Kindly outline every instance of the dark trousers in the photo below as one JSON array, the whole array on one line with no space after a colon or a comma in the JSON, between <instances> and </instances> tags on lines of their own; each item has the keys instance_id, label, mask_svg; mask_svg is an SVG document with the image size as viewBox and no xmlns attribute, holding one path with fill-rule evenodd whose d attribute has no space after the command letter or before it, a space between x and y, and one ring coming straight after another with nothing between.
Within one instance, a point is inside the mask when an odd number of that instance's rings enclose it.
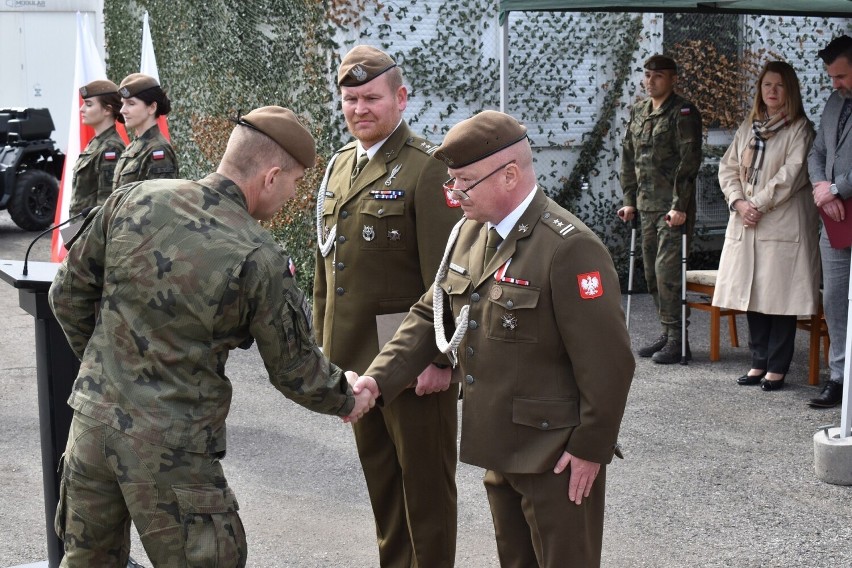
<instances>
[{"instance_id":1,"label":"dark trousers","mask_svg":"<svg viewBox=\"0 0 852 568\"><path fill-rule=\"evenodd\" d=\"M606 466L602 464L589 496L578 505L568 501L569 472L556 475L551 471L538 474L512 474L486 470L484 481L491 511L501 568L595 568L600 566L605 508Z\"/></svg>"},{"instance_id":2,"label":"dark trousers","mask_svg":"<svg viewBox=\"0 0 852 568\"><path fill-rule=\"evenodd\" d=\"M748 311L747 316L750 337L749 344L752 354L752 369L764 369L770 373L787 374L794 352L797 316L763 314L763 313Z\"/></svg>"}]
</instances>

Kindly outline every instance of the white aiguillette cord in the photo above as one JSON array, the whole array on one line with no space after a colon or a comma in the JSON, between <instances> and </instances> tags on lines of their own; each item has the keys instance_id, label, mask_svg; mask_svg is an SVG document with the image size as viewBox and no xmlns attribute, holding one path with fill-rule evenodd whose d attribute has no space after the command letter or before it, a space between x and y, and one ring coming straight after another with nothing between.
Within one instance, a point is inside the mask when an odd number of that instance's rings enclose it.
<instances>
[{"instance_id":1,"label":"white aiguillette cord","mask_svg":"<svg viewBox=\"0 0 852 568\"><path fill-rule=\"evenodd\" d=\"M327 257L334 245L336 237L336 224L331 228L327 239L323 239L322 231L323 223L324 205L329 178L334 164L337 158L341 154L334 154L328 163L323 180L319 189L317 196L317 240L320 251L323 257Z\"/></svg>"},{"instance_id":2,"label":"white aiguillette cord","mask_svg":"<svg viewBox=\"0 0 852 568\"><path fill-rule=\"evenodd\" d=\"M436 343L440 351L448 356L454 368L457 366L458 361L457 350L468 328L469 312L469 304L463 307L455 321L456 329L448 343L444 326L444 292L439 283L445 279L448 271L448 259L451 251L457 239L461 227L467 219L463 216L452 230L439 268L436 275L433 287L433 315Z\"/></svg>"}]
</instances>

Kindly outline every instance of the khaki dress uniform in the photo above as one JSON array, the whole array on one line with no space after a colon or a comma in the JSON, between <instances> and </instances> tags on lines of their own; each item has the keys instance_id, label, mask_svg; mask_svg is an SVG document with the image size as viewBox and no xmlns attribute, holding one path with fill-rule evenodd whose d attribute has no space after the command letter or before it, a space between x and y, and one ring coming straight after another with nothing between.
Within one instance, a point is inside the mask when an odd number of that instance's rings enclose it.
<instances>
[{"instance_id":1,"label":"khaki dress uniform","mask_svg":"<svg viewBox=\"0 0 852 568\"><path fill-rule=\"evenodd\" d=\"M141 135L133 140L127 147L116 165L113 183L113 190L129 183L151 179L173 179L179 177L179 170L177 160L173 149L171 145L160 132L159 126L155 124Z\"/></svg>"},{"instance_id":2,"label":"khaki dress uniform","mask_svg":"<svg viewBox=\"0 0 852 568\"><path fill-rule=\"evenodd\" d=\"M336 225L336 236L332 250L324 257L318 252L314 292L314 321L316 335L325 355L338 366L363 373L380 349L376 319L377 315L406 313L434 279L451 228L461 215L460 209L449 207L441 185L447 176L445 165L430 157L436 146L414 135L403 120L349 187L356 159L356 142L350 143L338 152L323 199L322 220L326 233ZM382 566L434 568L454 565L456 532L456 488L455 484L458 387L454 385L449 391L419 397L409 388L392 404L372 410L353 427L375 517ZM401 379L408 386L430 362L425 360L420 369L409 369ZM436 361L448 362L436 354Z\"/></svg>"},{"instance_id":3,"label":"khaki dress uniform","mask_svg":"<svg viewBox=\"0 0 852 568\"><path fill-rule=\"evenodd\" d=\"M690 247L696 219L695 182L702 160L702 126L700 113L693 104L673 92L658 109L654 110L650 99L639 102L632 108L628 130L623 143L622 156L621 184L624 192L623 204L639 210L642 230L642 248L645 276L649 291L654 300L663 329L670 340L681 340L681 264L682 248L681 227L668 227L664 216L671 210L686 212L687 239Z\"/></svg>"},{"instance_id":4,"label":"khaki dress uniform","mask_svg":"<svg viewBox=\"0 0 852 568\"><path fill-rule=\"evenodd\" d=\"M233 388L224 370L230 350L256 343L274 386L287 397L313 411L346 417L356 403L342 370L327 362L313 340L309 304L287 268L288 260L278 243L250 216L243 193L232 181L217 173L198 181L156 180L132 184L115 191L101 209L87 217L88 224L69 251L49 291L50 304L81 364L68 404L75 410L64 458L63 478L56 518L57 533L65 542L64 566L127 566L130 520L137 526L145 549L155 566L246 566L246 541L236 499L219 464L226 450L226 424Z\"/></svg>"},{"instance_id":5,"label":"khaki dress uniform","mask_svg":"<svg viewBox=\"0 0 852 568\"><path fill-rule=\"evenodd\" d=\"M607 249L585 225L537 189L533 200L484 270L486 226L472 221L465 222L449 255L448 272L439 285L444 294L446 335L452 334L452 322L469 305L468 329L457 349L458 366L453 373L463 386L460 461L488 469L485 477L502 566L597 566L600 561L604 512L605 464L601 468L590 495L578 506L567 501L568 471L556 476L552 471L563 451L583 459L603 464L611 462L635 364L620 302L619 281ZM412 308L393 340L388 343L365 374L378 380L384 404L391 404L407 387L405 379L437 355L433 322L433 292L431 288ZM526 496L522 506L517 494Z\"/></svg>"},{"instance_id":6,"label":"khaki dress uniform","mask_svg":"<svg viewBox=\"0 0 852 568\"><path fill-rule=\"evenodd\" d=\"M102 205L113 190L113 182L115 167L125 148L124 142L119 135L114 125L93 138L81 153L75 165L72 184L72 195L69 211L70 216L79 214L88 207Z\"/></svg>"}]
</instances>

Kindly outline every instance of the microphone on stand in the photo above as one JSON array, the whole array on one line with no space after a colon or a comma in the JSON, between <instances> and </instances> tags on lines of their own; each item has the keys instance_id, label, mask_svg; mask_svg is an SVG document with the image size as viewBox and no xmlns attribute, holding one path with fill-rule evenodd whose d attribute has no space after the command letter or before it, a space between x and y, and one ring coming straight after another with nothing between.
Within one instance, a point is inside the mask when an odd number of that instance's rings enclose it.
<instances>
[{"instance_id":1,"label":"microphone on stand","mask_svg":"<svg viewBox=\"0 0 852 568\"><path fill-rule=\"evenodd\" d=\"M33 239L26 252L23 266L22 275L27 276L28 274L28 256L34 244L44 235L56 229L66 225L82 217L88 216L97 206L91 206L86 208L80 213L71 217L68 219L50 227Z\"/></svg>"}]
</instances>

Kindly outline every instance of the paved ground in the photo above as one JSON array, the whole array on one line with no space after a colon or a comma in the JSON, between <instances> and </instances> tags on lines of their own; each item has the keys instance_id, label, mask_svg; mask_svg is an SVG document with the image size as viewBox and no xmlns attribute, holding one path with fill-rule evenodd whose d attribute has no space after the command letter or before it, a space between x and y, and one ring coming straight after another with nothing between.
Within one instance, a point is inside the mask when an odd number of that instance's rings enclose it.
<instances>
[{"instance_id":1,"label":"paved ground","mask_svg":"<svg viewBox=\"0 0 852 568\"><path fill-rule=\"evenodd\" d=\"M804 403L819 390L807 385L807 347L805 335L798 336L796 357L788 378L789 388L773 393L736 385L733 379L747 369L749 357L746 348L731 348L724 328L722 361L708 362L708 317L704 312L693 315L692 348L695 359L689 366L661 366L639 359L620 439L627 458L609 467L608 507L603 566L617 568L656 567L771 567L834 568L852 566L852 489L818 482L813 473L813 435L820 425L839 423L840 409L812 410ZM369 504L350 429L333 418L313 414L284 399L268 382L256 351L234 353L227 367L235 388L229 424L229 449L224 468L238 497L249 540L249 567L376 567L377 562ZM45 560L41 471L37 417L32 318L19 308L16 290L0 282L0 487L0 568ZM457 566L465 568L498 567L480 468L459 464L459 534ZM20 259L34 234L21 232L0 211L0 259ZM649 297L640 295L633 301L632 330L634 345L658 333ZM34 247L34 260L49 259L48 238ZM149 566L140 545L134 541L133 557ZM746 323L738 322L742 343L747 339Z\"/></svg>"}]
</instances>

